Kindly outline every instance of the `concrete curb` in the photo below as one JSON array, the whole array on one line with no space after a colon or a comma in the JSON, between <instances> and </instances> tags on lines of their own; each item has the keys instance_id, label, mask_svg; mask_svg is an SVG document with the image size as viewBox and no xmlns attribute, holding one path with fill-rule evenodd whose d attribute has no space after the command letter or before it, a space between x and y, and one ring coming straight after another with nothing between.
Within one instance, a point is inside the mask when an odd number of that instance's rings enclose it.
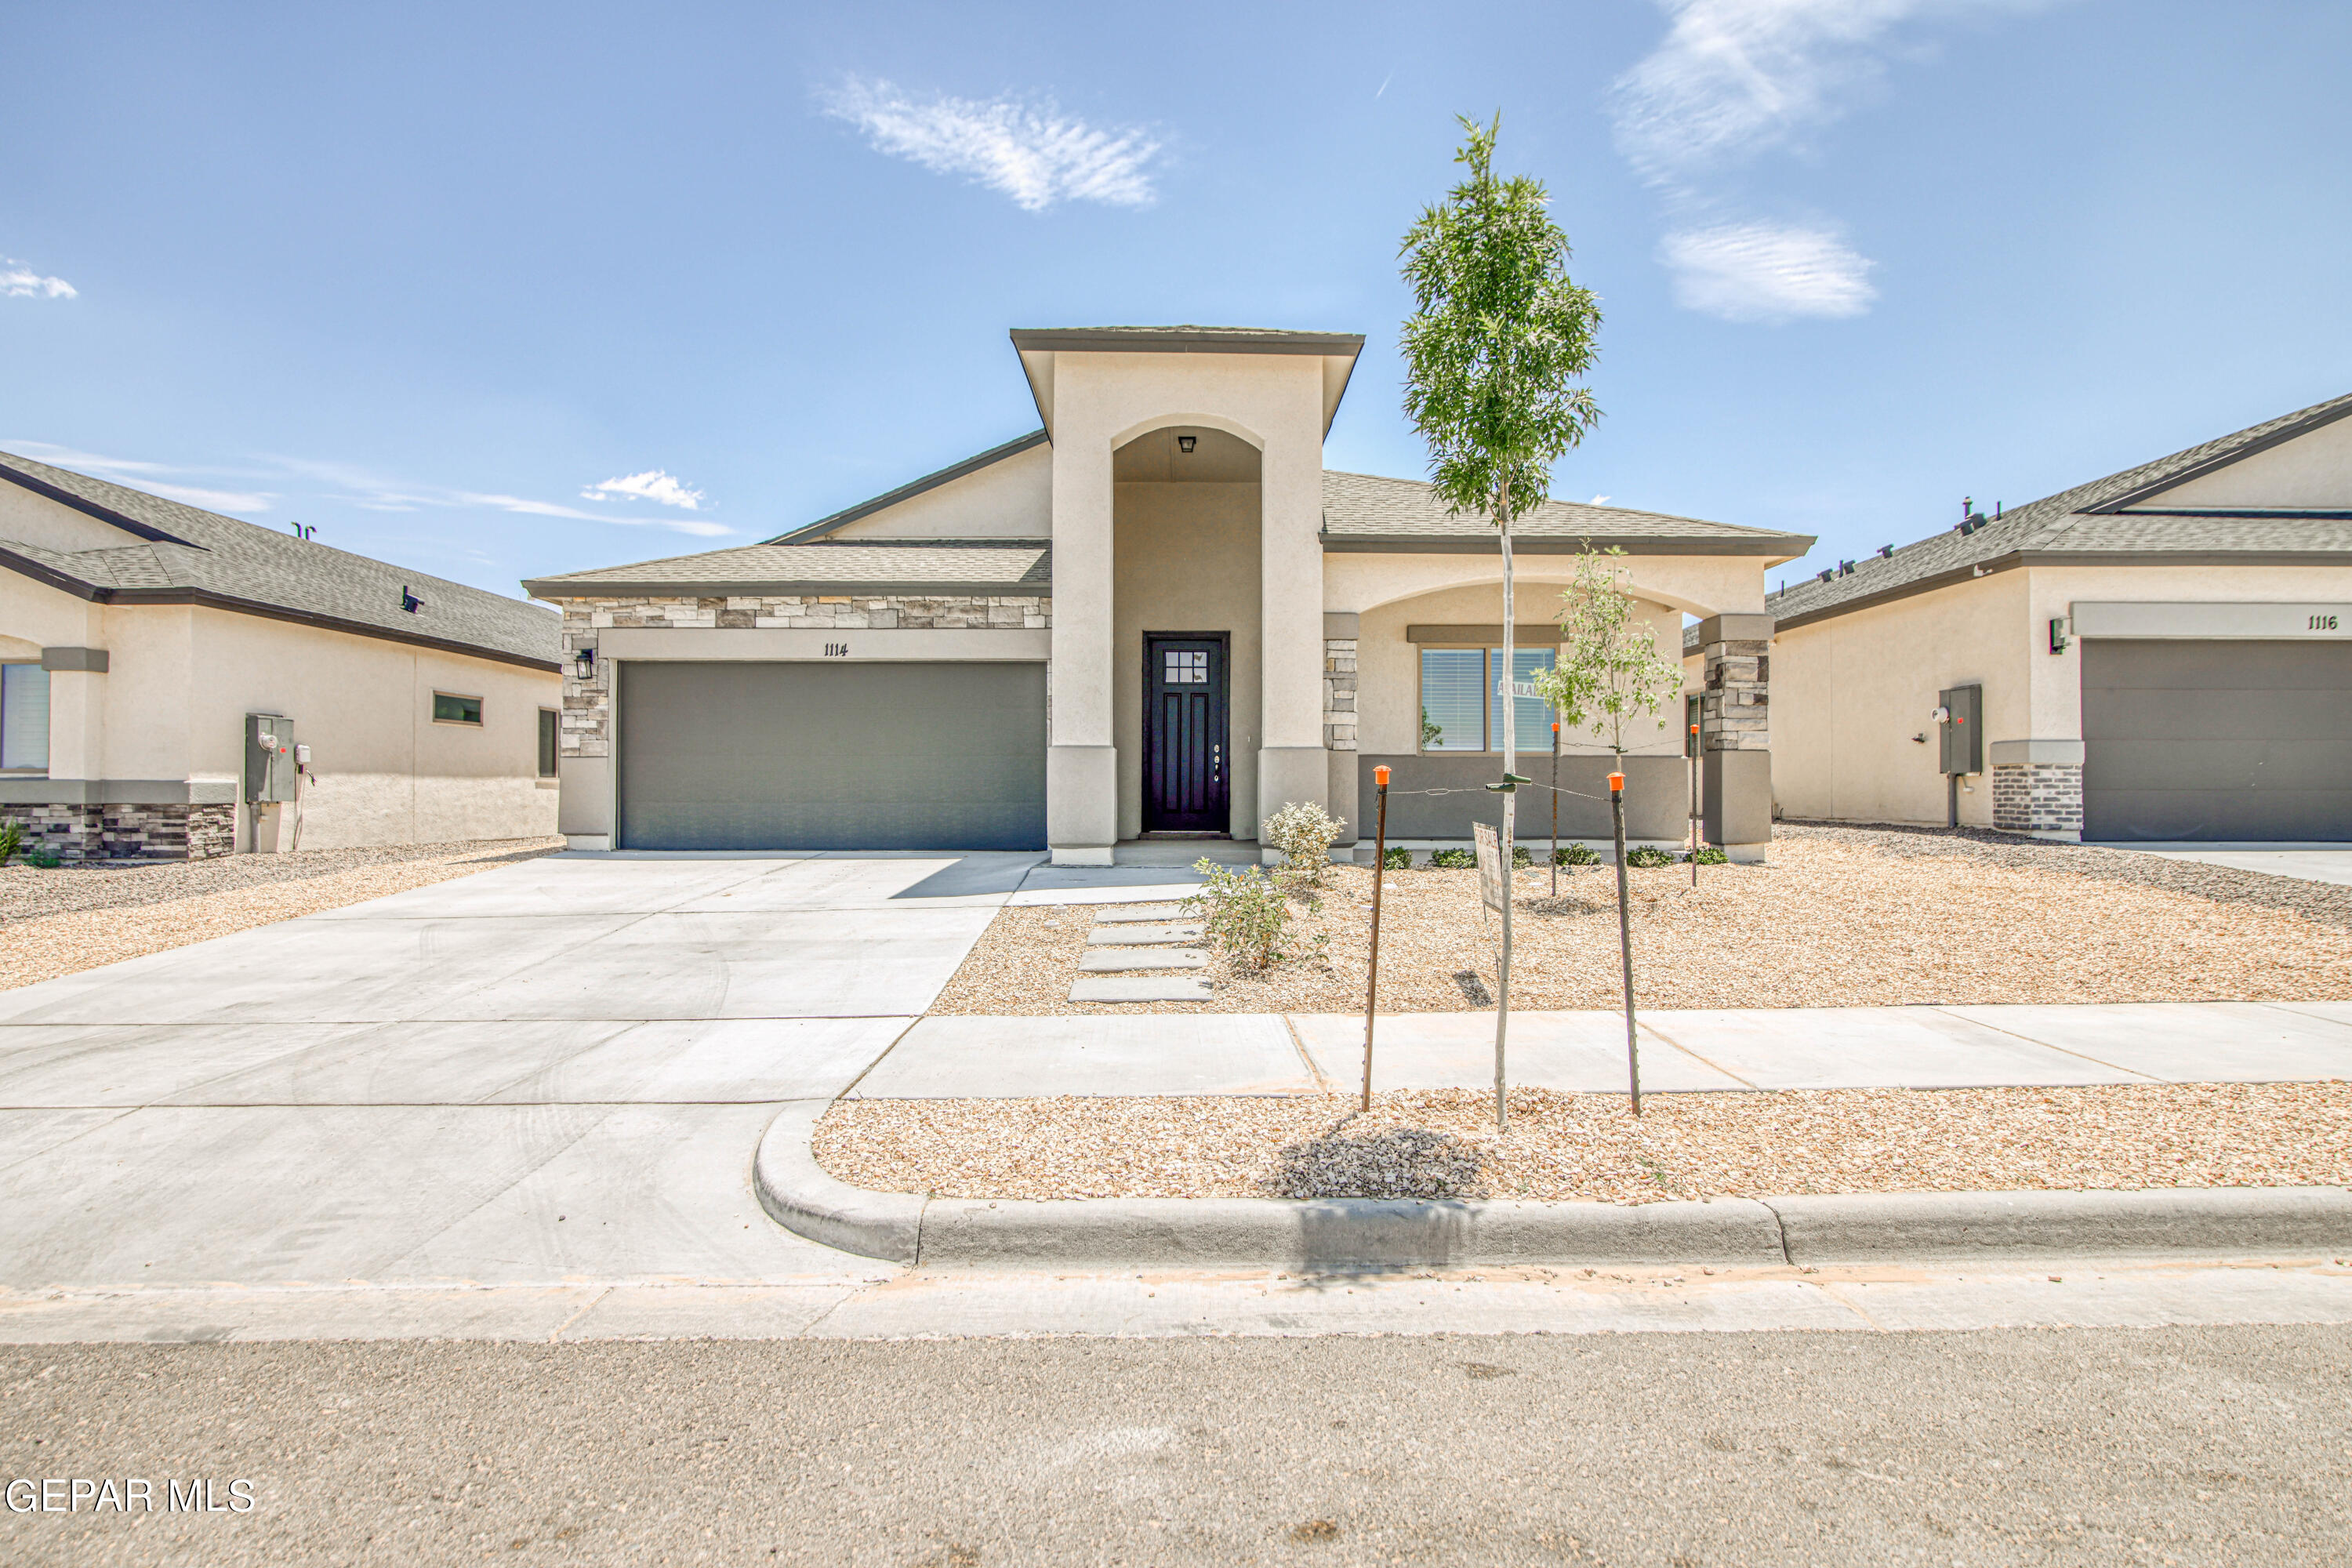
<instances>
[{"instance_id":1,"label":"concrete curb","mask_svg":"<svg viewBox=\"0 0 2352 1568\"><path fill-rule=\"evenodd\" d=\"M755 1157L754 1185L764 1210L789 1231L848 1252L897 1262L971 1266L1282 1267L1305 1271L1412 1267L1495 1267L1517 1264L1713 1264L1733 1266L2169 1254L2216 1257L2336 1252L2352 1247L2352 1193L2341 1188L1896 1194L1619 1205L1575 1202L1213 1199L968 1200L870 1192L832 1179L814 1161L810 1138L829 1100L792 1103L770 1125Z\"/></svg>"}]
</instances>

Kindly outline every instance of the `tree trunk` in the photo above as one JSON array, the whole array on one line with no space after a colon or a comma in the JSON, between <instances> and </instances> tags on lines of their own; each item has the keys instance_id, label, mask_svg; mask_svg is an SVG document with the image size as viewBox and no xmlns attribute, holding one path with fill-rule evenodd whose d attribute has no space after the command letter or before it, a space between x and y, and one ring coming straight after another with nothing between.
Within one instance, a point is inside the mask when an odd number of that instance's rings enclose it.
<instances>
[{"instance_id":1,"label":"tree trunk","mask_svg":"<svg viewBox=\"0 0 2352 1568\"><path fill-rule=\"evenodd\" d=\"M1506 489L1499 532L1503 578L1502 657L1503 779L1500 852L1504 893L1502 910L1495 1047L1496 1114L1498 1130L1506 1126L1506 1050L1510 996L1513 927L1516 792L1509 776L1514 773L1516 698L1510 689L1515 670L1515 622L1513 563Z\"/></svg>"},{"instance_id":2,"label":"tree trunk","mask_svg":"<svg viewBox=\"0 0 2352 1568\"><path fill-rule=\"evenodd\" d=\"M1633 1114L1641 1115L1641 1102L1633 967L1630 942L1630 906L1622 793L1622 787L1611 789L1615 848L1622 967L1626 1023L1630 1090Z\"/></svg>"}]
</instances>

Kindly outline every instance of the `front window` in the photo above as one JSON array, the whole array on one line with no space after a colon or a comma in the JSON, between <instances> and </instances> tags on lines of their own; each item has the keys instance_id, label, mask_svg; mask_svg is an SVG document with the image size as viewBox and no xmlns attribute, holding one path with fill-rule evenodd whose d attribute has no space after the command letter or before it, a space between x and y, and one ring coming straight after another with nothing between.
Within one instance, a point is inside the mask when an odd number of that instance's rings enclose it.
<instances>
[{"instance_id":1,"label":"front window","mask_svg":"<svg viewBox=\"0 0 2352 1568\"><path fill-rule=\"evenodd\" d=\"M1421 647L1420 713L1421 750L1431 752L1500 751L1503 733L1503 702L1514 701L1515 742L1521 752L1549 751L1552 710L1538 697L1505 697L1500 685L1507 668L1511 682L1523 685L1554 666L1557 650L1548 647L1516 647L1507 664L1501 648L1425 647Z\"/></svg>"},{"instance_id":2,"label":"front window","mask_svg":"<svg viewBox=\"0 0 2352 1568\"><path fill-rule=\"evenodd\" d=\"M36 663L13 663L0 667L0 771L45 773L48 766L49 711L49 672Z\"/></svg>"},{"instance_id":3,"label":"front window","mask_svg":"<svg viewBox=\"0 0 2352 1568\"><path fill-rule=\"evenodd\" d=\"M560 748L560 722L558 710L541 709L538 712L538 776L543 779L557 777Z\"/></svg>"}]
</instances>

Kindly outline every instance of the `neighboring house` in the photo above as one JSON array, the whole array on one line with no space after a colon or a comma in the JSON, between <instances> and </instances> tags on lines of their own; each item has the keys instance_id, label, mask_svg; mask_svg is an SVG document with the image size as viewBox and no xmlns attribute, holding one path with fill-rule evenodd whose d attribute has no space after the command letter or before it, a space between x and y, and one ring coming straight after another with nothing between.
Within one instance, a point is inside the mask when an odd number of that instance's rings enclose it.
<instances>
[{"instance_id":1,"label":"neighboring house","mask_svg":"<svg viewBox=\"0 0 2352 1568\"><path fill-rule=\"evenodd\" d=\"M1149 835L1255 837L1260 821L1288 801L1319 802L1368 835L1376 763L1393 768L1389 834L1403 841L1457 841L1499 807L1484 787L1498 774L1499 564L1490 525L1445 514L1424 483L1325 471L1321 444L1361 350L1360 336L1187 327L1014 331L1011 336L1045 428L759 545L535 579L525 588L565 610L563 830L580 848L1050 848L1057 864L1112 864L1118 844ZM1722 712L1709 735L1710 837L1751 858L1769 838L1769 756L1759 661L1765 571L1811 547L1799 536L1617 509L1552 503L1517 523L1518 679L1551 661L1559 595L1581 544L1614 545L1665 647L1675 647L1685 616L1699 617ZM1677 705L1627 761L1633 836L1672 841L1684 832L1686 795ZM1606 837L1605 749L1584 733L1568 737L1562 833ZM1549 714L1520 700L1521 773L1548 780ZM1520 821L1549 826L1545 796L1528 793Z\"/></svg>"},{"instance_id":2,"label":"neighboring house","mask_svg":"<svg viewBox=\"0 0 2352 1568\"><path fill-rule=\"evenodd\" d=\"M1774 595L1775 793L1790 817L1976 826L2090 840L2352 840L2352 417L2347 395L1989 518L1977 512L1953 531L1830 570ZM1930 720L1950 692L1958 721L1977 706L1979 734Z\"/></svg>"},{"instance_id":3,"label":"neighboring house","mask_svg":"<svg viewBox=\"0 0 2352 1568\"><path fill-rule=\"evenodd\" d=\"M26 825L26 844L68 859L205 858L240 850L352 847L538 836L555 830L559 619L541 608L0 452L0 815Z\"/></svg>"}]
</instances>

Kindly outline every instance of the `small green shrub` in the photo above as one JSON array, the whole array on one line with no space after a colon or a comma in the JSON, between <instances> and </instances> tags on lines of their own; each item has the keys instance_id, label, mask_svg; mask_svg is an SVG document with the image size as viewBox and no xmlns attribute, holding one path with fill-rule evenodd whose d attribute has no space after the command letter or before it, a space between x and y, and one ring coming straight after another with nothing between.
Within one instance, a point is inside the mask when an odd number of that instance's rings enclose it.
<instances>
[{"instance_id":1,"label":"small green shrub","mask_svg":"<svg viewBox=\"0 0 2352 1568\"><path fill-rule=\"evenodd\" d=\"M1559 866L1573 867L1597 864L1599 857L1590 845L1577 841L1560 847L1554 852L1553 863Z\"/></svg>"},{"instance_id":2,"label":"small green shrub","mask_svg":"<svg viewBox=\"0 0 2352 1568\"><path fill-rule=\"evenodd\" d=\"M1685 860L1701 865L1720 865L1727 863L1727 855L1720 847L1703 844L1695 851L1685 857Z\"/></svg>"},{"instance_id":3,"label":"small green shrub","mask_svg":"<svg viewBox=\"0 0 2352 1568\"><path fill-rule=\"evenodd\" d=\"M1281 949L1288 930L1290 912L1286 892L1258 868L1225 868L1204 858L1194 868L1204 876L1205 886L1182 901L1186 911L1201 916L1205 937L1244 968L1262 971L1286 956Z\"/></svg>"},{"instance_id":4,"label":"small green shrub","mask_svg":"<svg viewBox=\"0 0 2352 1568\"><path fill-rule=\"evenodd\" d=\"M1383 868L1391 869L1400 869L1410 868L1412 865L1412 854L1410 850L1400 847L1386 849L1382 858Z\"/></svg>"},{"instance_id":5,"label":"small green shrub","mask_svg":"<svg viewBox=\"0 0 2352 1568\"><path fill-rule=\"evenodd\" d=\"M1653 845L1633 847L1626 851L1625 861L1629 867L1640 868L1654 868L1673 865L1675 858L1670 851Z\"/></svg>"},{"instance_id":6,"label":"small green shrub","mask_svg":"<svg viewBox=\"0 0 2352 1568\"><path fill-rule=\"evenodd\" d=\"M1513 869L1523 869L1529 868L1533 863L1531 853L1528 847L1524 845L1515 844L1513 847Z\"/></svg>"},{"instance_id":7,"label":"small green shrub","mask_svg":"<svg viewBox=\"0 0 2352 1568\"><path fill-rule=\"evenodd\" d=\"M5 867L23 847L23 827L21 823L12 819L0 823L0 867Z\"/></svg>"},{"instance_id":8,"label":"small green shrub","mask_svg":"<svg viewBox=\"0 0 2352 1568\"><path fill-rule=\"evenodd\" d=\"M1455 847L1438 849L1430 854L1429 864L1432 868L1464 869L1475 868L1476 864L1475 853L1472 849Z\"/></svg>"},{"instance_id":9,"label":"small green shrub","mask_svg":"<svg viewBox=\"0 0 2352 1568\"><path fill-rule=\"evenodd\" d=\"M1285 854L1285 869L1307 885L1319 885L1328 868L1330 847L1345 831L1345 822L1333 817L1314 802L1287 803L1261 825L1261 841Z\"/></svg>"}]
</instances>

